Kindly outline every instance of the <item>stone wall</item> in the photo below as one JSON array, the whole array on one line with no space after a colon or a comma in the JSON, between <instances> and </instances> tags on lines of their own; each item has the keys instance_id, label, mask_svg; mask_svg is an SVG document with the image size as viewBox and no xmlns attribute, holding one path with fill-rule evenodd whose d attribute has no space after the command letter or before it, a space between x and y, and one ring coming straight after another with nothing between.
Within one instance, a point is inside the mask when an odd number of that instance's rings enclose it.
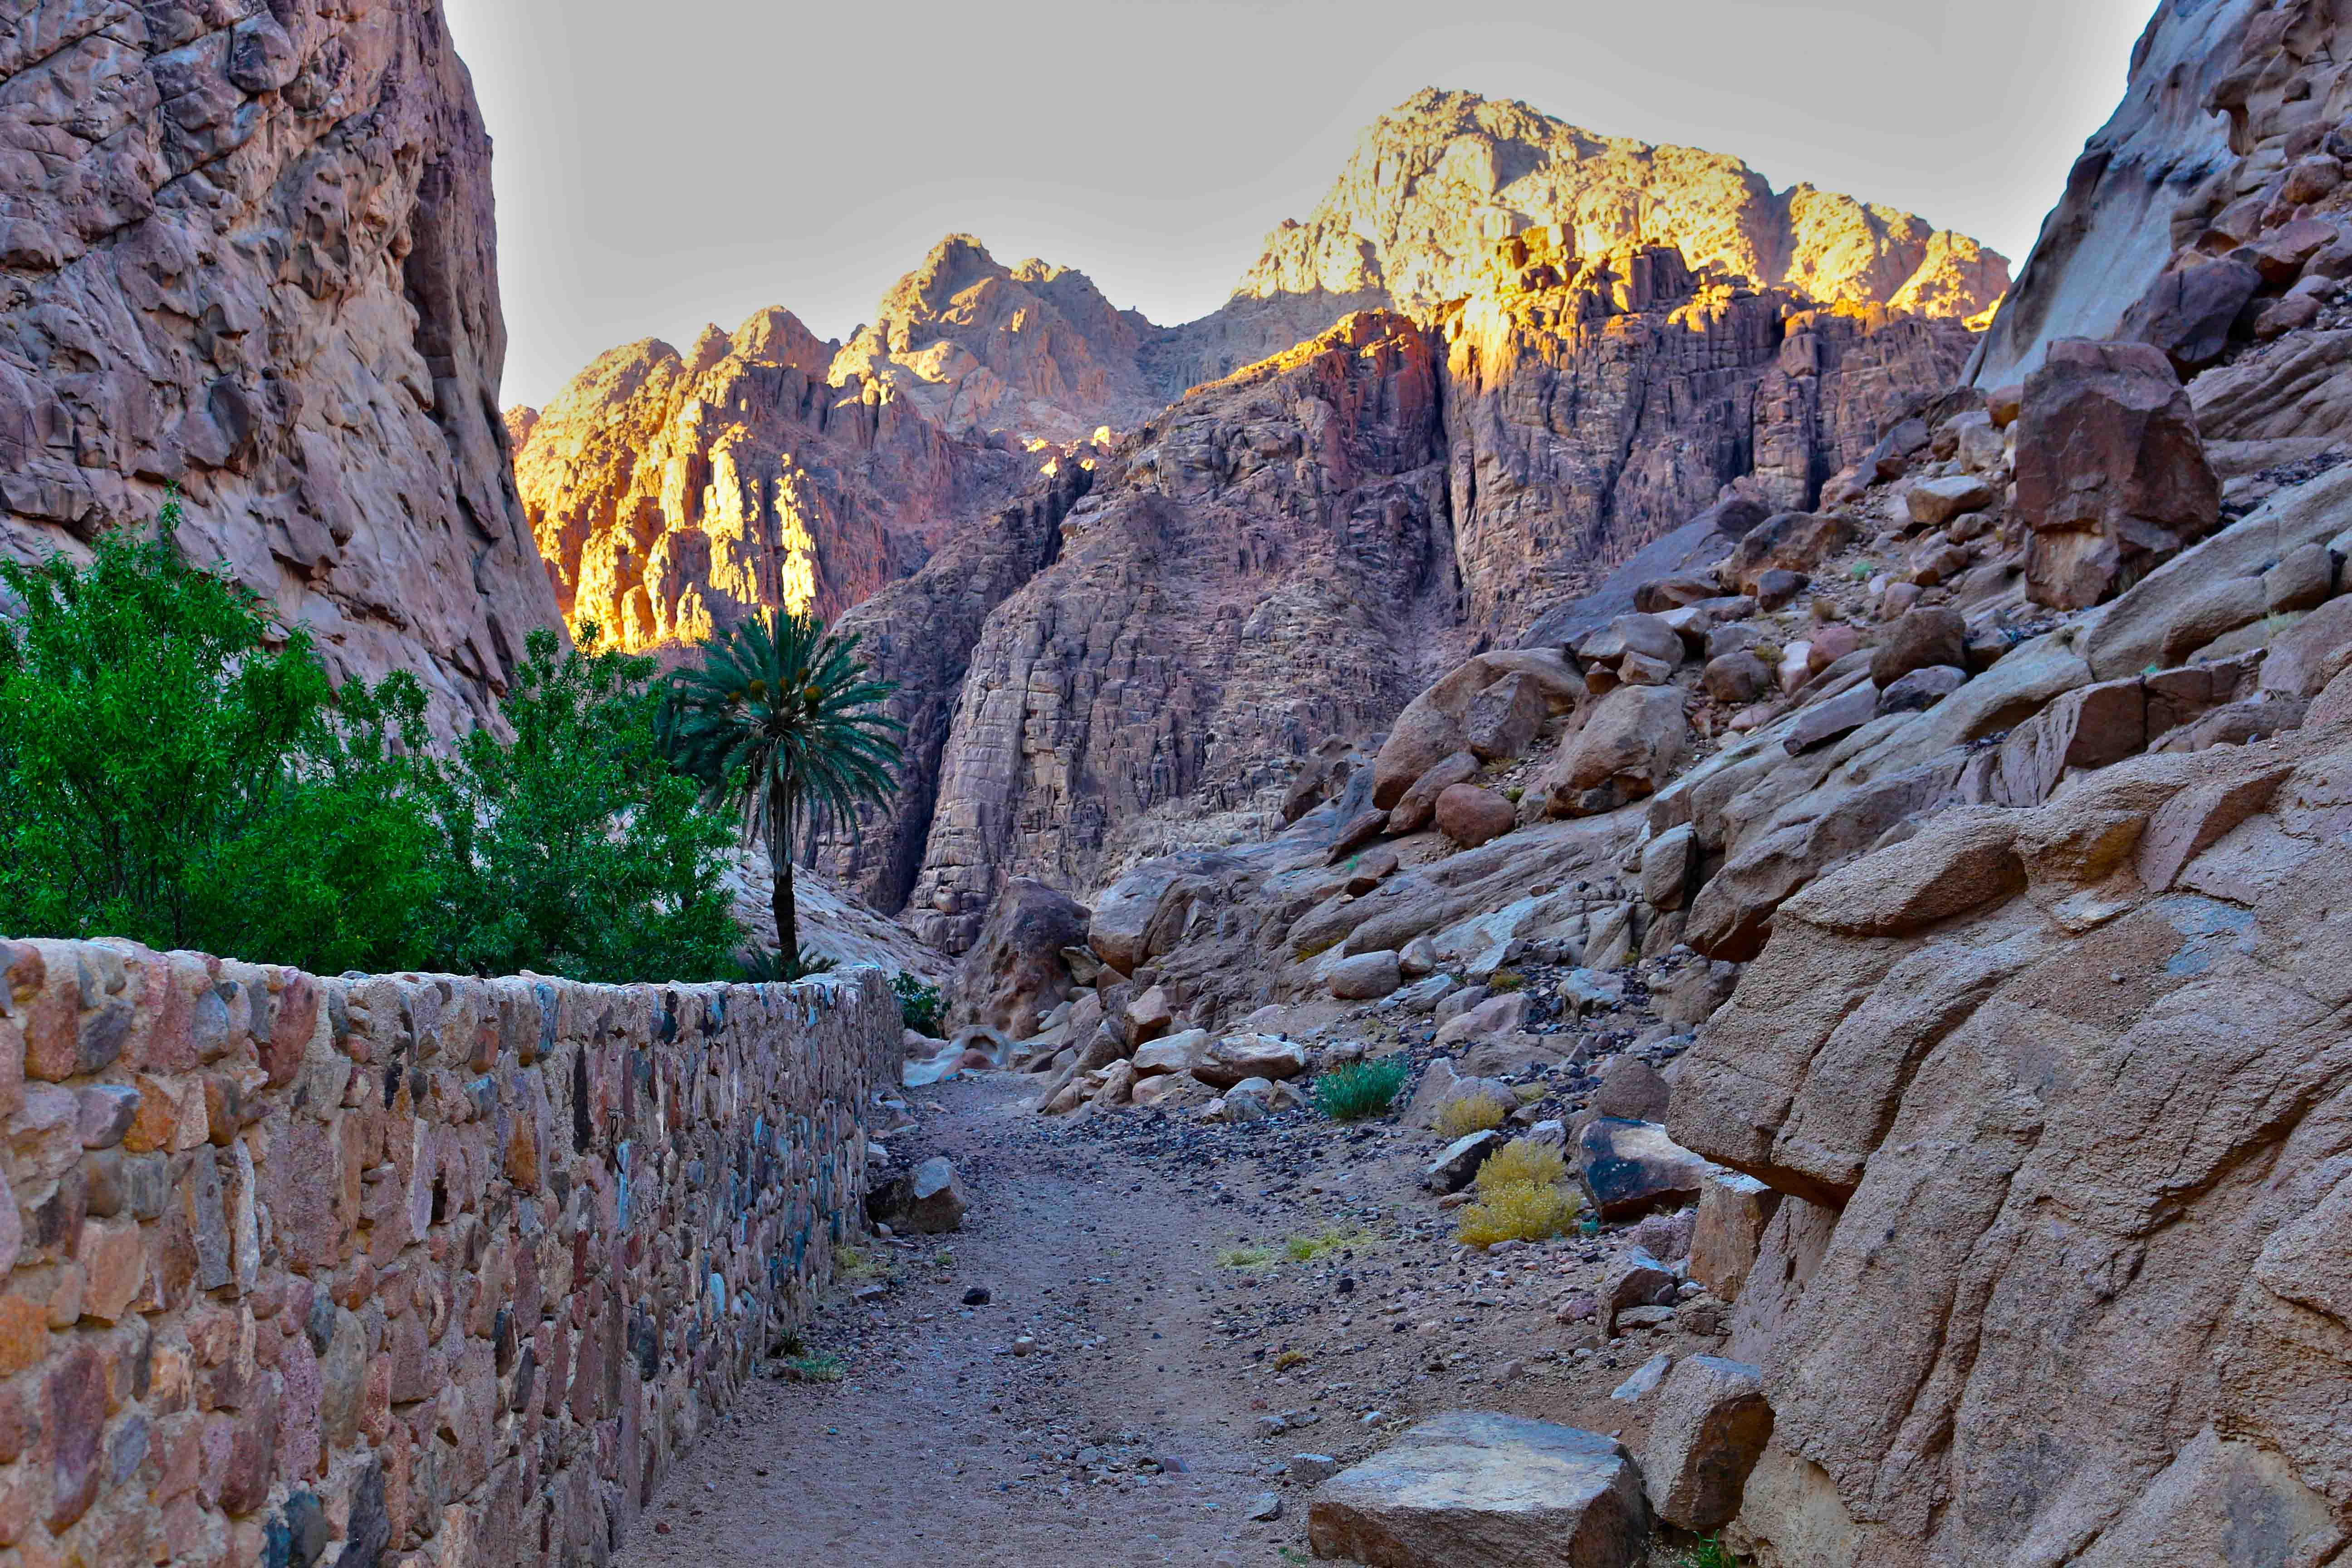
<instances>
[{"instance_id":1,"label":"stone wall","mask_svg":"<svg viewBox=\"0 0 2352 1568\"><path fill-rule=\"evenodd\" d=\"M669 1463L737 1394L776 1328L804 1314L826 1281L862 1188L863 1109L895 1074L898 1016L878 969L854 970L793 986L593 986L531 977L484 980L411 975L337 978L117 943L0 942L0 1564L559 1564L605 1561Z\"/></svg>"}]
</instances>

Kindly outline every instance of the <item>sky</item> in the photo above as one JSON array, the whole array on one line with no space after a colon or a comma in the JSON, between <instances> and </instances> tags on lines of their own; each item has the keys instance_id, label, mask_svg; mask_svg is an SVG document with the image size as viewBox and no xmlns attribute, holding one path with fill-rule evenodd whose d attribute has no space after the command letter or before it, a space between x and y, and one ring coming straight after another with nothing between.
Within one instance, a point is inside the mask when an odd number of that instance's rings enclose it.
<instances>
[{"instance_id":1,"label":"sky","mask_svg":"<svg viewBox=\"0 0 2352 1568\"><path fill-rule=\"evenodd\" d=\"M1113 302L1169 324L1222 305L1276 225L1315 205L1369 122L1425 85L1516 99L1594 132L1732 153L1782 187L1801 181L1915 212L2022 259L2084 141L2112 113L2153 0L985 0L815 4L802 0L444 0L493 138L502 294L510 339L504 400L541 405L600 352L651 335L683 345L710 321L730 329L757 309L783 304L823 337L847 337L942 234L975 233L1002 262L1034 256L1086 271Z\"/></svg>"}]
</instances>

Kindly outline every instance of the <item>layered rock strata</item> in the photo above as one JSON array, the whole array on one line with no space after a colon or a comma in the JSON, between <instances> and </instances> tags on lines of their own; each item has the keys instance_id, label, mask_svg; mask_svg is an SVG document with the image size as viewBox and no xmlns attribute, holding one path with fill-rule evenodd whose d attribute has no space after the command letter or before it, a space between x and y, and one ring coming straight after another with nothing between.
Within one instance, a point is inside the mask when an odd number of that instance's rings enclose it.
<instances>
[{"instance_id":1,"label":"layered rock strata","mask_svg":"<svg viewBox=\"0 0 2352 1568\"><path fill-rule=\"evenodd\" d=\"M489 143L436 0L356 0L328 5L223 2L18 5L0 42L0 550L18 558L79 550L102 527L152 522L170 486L186 498L178 543L193 559L217 563L313 637L337 678L412 669L425 682L443 734L490 714L530 629L554 623L557 612L513 486L497 396L505 341L496 281Z\"/></svg>"},{"instance_id":2,"label":"layered rock strata","mask_svg":"<svg viewBox=\"0 0 2352 1568\"><path fill-rule=\"evenodd\" d=\"M13 1550L63 1563L557 1563L604 1561L630 1532L667 1469L741 1392L776 1332L805 1321L831 1279L839 1226L860 1222L868 1112L877 1088L897 1082L901 1024L880 970L856 970L793 986L593 986L537 978L326 977L121 943L0 942L0 1050L12 1128L0 1187L0 1310L7 1409L39 1442L14 1467Z\"/></svg>"}]
</instances>

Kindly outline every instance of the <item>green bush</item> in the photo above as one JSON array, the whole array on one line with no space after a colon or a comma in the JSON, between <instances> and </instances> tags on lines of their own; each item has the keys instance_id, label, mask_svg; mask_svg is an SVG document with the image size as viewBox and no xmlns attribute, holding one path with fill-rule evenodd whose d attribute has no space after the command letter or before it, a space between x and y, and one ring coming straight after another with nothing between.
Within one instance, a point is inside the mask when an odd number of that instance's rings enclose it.
<instances>
[{"instance_id":1,"label":"green bush","mask_svg":"<svg viewBox=\"0 0 2352 1568\"><path fill-rule=\"evenodd\" d=\"M404 673L334 692L304 630L276 624L255 596L224 578L187 567L168 545L111 531L100 537L87 566L57 555L37 565L0 564L0 577L25 608L16 622L0 621L0 905L13 935L122 936L159 948L185 947L323 970L404 968L430 959L439 884L432 794L394 743L422 741L423 689ZM163 511L166 532L178 521L176 499Z\"/></svg>"},{"instance_id":2,"label":"green bush","mask_svg":"<svg viewBox=\"0 0 2352 1568\"><path fill-rule=\"evenodd\" d=\"M904 1026L926 1037L940 1037L940 1021L943 1006L943 998L939 988L925 983L910 972L899 972L892 976L891 986L900 1004Z\"/></svg>"},{"instance_id":3,"label":"green bush","mask_svg":"<svg viewBox=\"0 0 2352 1568\"><path fill-rule=\"evenodd\" d=\"M262 602L223 576L187 565L168 541L180 513L172 500L156 542L103 533L84 566L62 557L0 570L23 615L0 626L0 905L9 934L129 939L322 971L422 969L509 973L525 968L598 981L730 978L742 937L719 878L734 832L655 744L652 660L597 652L590 627L578 652L562 653L552 631L535 631L501 712L512 739L478 729L446 760L427 755L424 689L406 673L334 688L304 630L277 623Z\"/></svg>"},{"instance_id":4,"label":"green bush","mask_svg":"<svg viewBox=\"0 0 2352 1568\"><path fill-rule=\"evenodd\" d=\"M1410 1074L1410 1064L1402 1055L1397 1055L1370 1061L1344 1065L1318 1076L1313 1087L1313 1104L1328 1119L1345 1121L1361 1120L1385 1113L1401 1092Z\"/></svg>"}]
</instances>

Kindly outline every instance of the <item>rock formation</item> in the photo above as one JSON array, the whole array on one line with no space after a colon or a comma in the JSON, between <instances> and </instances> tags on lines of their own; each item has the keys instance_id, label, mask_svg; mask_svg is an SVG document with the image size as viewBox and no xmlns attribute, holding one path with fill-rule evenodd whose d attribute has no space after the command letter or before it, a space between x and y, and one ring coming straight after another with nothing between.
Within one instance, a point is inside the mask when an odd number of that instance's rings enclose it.
<instances>
[{"instance_id":1,"label":"rock formation","mask_svg":"<svg viewBox=\"0 0 2352 1568\"><path fill-rule=\"evenodd\" d=\"M1196 392L1142 428L1097 469L1092 490L1062 521L1052 563L991 614L971 657L948 739L912 918L924 934L959 952L977 931L1004 875L1034 875L1066 889L1088 885L1115 828L1170 802L1212 812L1244 805L1286 776L1286 760L1333 734L1377 728L1422 684L1423 652L1448 631L1454 595L1440 438L1436 350L1426 333L1402 317L1368 313L1228 381Z\"/></svg>"},{"instance_id":2,"label":"rock formation","mask_svg":"<svg viewBox=\"0 0 2352 1568\"><path fill-rule=\"evenodd\" d=\"M593 621L614 645L633 649L696 642L768 607L783 606L834 617L920 566L961 516L1004 500L1029 466L1001 447L956 438L893 381L829 380L839 345L819 341L787 310L758 312L731 336L709 327L688 355L653 340L604 354L545 408L511 415L520 489L565 618L575 630Z\"/></svg>"},{"instance_id":3,"label":"rock formation","mask_svg":"<svg viewBox=\"0 0 2352 1568\"><path fill-rule=\"evenodd\" d=\"M1183 388L1157 393L1138 363L1141 345L1159 332L1136 311L1118 311L1084 274L1032 258L1009 268L995 261L972 236L950 235L884 296L876 321L860 331L834 361L832 377L837 384L856 377L893 386L939 426L954 433L999 432L1066 443L1085 439L1099 426L1131 429Z\"/></svg>"},{"instance_id":4,"label":"rock formation","mask_svg":"<svg viewBox=\"0 0 2352 1568\"><path fill-rule=\"evenodd\" d=\"M155 3L16 5L0 44L5 172L0 174L0 550L21 558L79 549L102 527L152 522L171 485L186 499L179 544L196 560L216 560L314 638L337 678L416 671L445 735L490 713L530 628L555 622L556 609L514 490L497 401L505 336L497 291L488 141L436 0L347 0L336 5Z\"/></svg>"},{"instance_id":5,"label":"rock formation","mask_svg":"<svg viewBox=\"0 0 2352 1568\"><path fill-rule=\"evenodd\" d=\"M1677 247L1693 267L1739 276L1759 286L1785 286L1823 303L1877 303L1938 318L1965 319L1990 310L2010 284L2006 260L1977 243L1910 216L1801 184L1780 194L1736 157L1596 135L1517 103L1431 89L1419 92L1370 127L1333 186L1307 219L1277 226L1236 293L1252 300L1321 293L1358 300L1382 294L1395 307L1423 317L1475 289L1496 242L1527 229L1558 225L1581 255L1654 246Z\"/></svg>"}]
</instances>

